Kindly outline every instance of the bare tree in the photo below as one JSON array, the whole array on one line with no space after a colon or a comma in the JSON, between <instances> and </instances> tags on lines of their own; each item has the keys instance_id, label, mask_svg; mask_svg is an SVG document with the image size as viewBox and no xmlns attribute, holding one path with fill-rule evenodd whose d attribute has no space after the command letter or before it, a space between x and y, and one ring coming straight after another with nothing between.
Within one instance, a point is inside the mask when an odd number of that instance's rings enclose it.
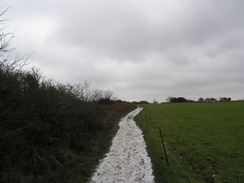
<instances>
[{"instance_id":1,"label":"bare tree","mask_svg":"<svg viewBox=\"0 0 244 183\"><path fill-rule=\"evenodd\" d=\"M98 101L103 98L103 91L99 89L94 89L92 92L92 101Z\"/></svg>"},{"instance_id":2,"label":"bare tree","mask_svg":"<svg viewBox=\"0 0 244 183\"><path fill-rule=\"evenodd\" d=\"M108 99L110 99L111 101L113 94L113 92L109 90L105 90L107 91L104 91L103 98Z\"/></svg>"},{"instance_id":3,"label":"bare tree","mask_svg":"<svg viewBox=\"0 0 244 183\"><path fill-rule=\"evenodd\" d=\"M153 101L153 104L158 104L158 102L155 98Z\"/></svg>"},{"instance_id":4,"label":"bare tree","mask_svg":"<svg viewBox=\"0 0 244 183\"><path fill-rule=\"evenodd\" d=\"M21 70L22 67L26 65L27 65L27 61L28 59L32 53L27 56L26 58L26 55L21 56L20 54L13 54L13 52L17 49L15 48L11 48L10 46L15 36L14 35L14 31L12 32L5 32L5 24L7 20L6 18L2 18L5 14L11 7L9 7L1 13L0 14L0 57L0 67L4 70L8 72L15 70Z\"/></svg>"},{"instance_id":5,"label":"bare tree","mask_svg":"<svg viewBox=\"0 0 244 183\"><path fill-rule=\"evenodd\" d=\"M172 97L169 97L165 100L168 102L170 102Z\"/></svg>"}]
</instances>

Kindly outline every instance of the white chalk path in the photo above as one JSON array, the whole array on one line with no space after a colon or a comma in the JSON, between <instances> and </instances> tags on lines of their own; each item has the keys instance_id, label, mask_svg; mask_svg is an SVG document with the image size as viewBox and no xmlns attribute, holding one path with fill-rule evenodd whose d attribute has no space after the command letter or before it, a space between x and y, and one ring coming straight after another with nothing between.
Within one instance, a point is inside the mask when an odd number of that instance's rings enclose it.
<instances>
[{"instance_id":1,"label":"white chalk path","mask_svg":"<svg viewBox=\"0 0 244 183\"><path fill-rule=\"evenodd\" d=\"M151 160L146 150L146 146L145 142L143 138L142 132L139 128L135 123L133 119L143 108L137 108L137 109L128 114L126 117L122 118L119 124L120 127L117 133L112 142L112 145L109 152L101 162L97 168L96 171L91 179L90 183L150 183L154 183L154 177L152 174L152 167Z\"/></svg>"}]
</instances>

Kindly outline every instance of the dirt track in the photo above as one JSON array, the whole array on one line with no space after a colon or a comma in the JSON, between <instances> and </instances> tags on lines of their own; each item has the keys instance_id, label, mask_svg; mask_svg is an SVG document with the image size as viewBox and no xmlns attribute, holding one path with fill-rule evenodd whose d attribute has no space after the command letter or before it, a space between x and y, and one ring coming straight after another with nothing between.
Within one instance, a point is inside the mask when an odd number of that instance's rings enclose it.
<instances>
[{"instance_id":1,"label":"dirt track","mask_svg":"<svg viewBox=\"0 0 244 183\"><path fill-rule=\"evenodd\" d=\"M138 182L143 183L154 183L154 176L152 175L151 160L147 153L145 143L143 137L142 132L135 123L133 119L143 108L137 108L137 109L128 114L126 117L122 118L119 124L120 127L117 133L112 142L112 145L109 152L101 162L99 165L90 182L93 183L134 183Z\"/></svg>"}]
</instances>

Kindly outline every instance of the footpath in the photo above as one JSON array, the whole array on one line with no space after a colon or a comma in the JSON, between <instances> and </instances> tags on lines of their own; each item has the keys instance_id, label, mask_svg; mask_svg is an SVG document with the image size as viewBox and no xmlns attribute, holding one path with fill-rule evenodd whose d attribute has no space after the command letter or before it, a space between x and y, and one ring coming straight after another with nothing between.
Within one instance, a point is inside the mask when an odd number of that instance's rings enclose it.
<instances>
[{"instance_id":1,"label":"footpath","mask_svg":"<svg viewBox=\"0 0 244 183\"><path fill-rule=\"evenodd\" d=\"M154 178L152 168L151 160L146 150L146 145L143 136L142 132L136 124L133 118L138 114L139 114L142 108L138 108L133 111L129 113L126 117L122 118L119 124L119 129L116 135L113 140L109 153L106 154L104 159L102 159L100 163L90 181L90 183L150 183L154 183Z\"/></svg>"}]
</instances>

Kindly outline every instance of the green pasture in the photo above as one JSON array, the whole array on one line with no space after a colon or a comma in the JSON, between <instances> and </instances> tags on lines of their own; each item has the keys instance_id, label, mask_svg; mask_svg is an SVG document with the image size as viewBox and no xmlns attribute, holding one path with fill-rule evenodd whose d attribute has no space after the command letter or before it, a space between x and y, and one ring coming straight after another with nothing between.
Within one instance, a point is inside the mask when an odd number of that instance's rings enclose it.
<instances>
[{"instance_id":1,"label":"green pasture","mask_svg":"<svg viewBox=\"0 0 244 183\"><path fill-rule=\"evenodd\" d=\"M244 182L244 110L244 102L218 102L216 103L192 103L158 104L151 104L141 105L144 109L136 118L137 123L143 131L149 154L152 159L154 173L157 183L192 182L196 183L200 182L213 183L240 183ZM159 127L162 131L170 166L167 165L163 149L159 132ZM149 131L146 122L146 117L148 122Z\"/></svg>"}]
</instances>

